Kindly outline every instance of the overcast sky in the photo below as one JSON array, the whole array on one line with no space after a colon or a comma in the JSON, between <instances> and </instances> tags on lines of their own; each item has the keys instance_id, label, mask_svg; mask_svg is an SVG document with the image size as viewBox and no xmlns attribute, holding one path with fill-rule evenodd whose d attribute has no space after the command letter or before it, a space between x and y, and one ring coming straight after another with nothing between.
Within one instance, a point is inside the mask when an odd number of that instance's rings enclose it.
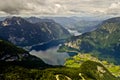
<instances>
[{"instance_id":1,"label":"overcast sky","mask_svg":"<svg viewBox=\"0 0 120 80\"><path fill-rule=\"evenodd\" d=\"M85 15L89 16L94 15L120 15L120 0L0 0L0 15L64 15L62 16L69 15Z\"/></svg>"}]
</instances>

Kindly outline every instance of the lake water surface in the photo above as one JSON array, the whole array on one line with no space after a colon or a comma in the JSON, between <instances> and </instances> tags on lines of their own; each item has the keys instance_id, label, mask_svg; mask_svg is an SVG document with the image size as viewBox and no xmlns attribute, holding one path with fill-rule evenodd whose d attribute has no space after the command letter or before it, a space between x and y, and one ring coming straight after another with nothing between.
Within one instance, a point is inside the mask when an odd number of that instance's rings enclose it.
<instances>
[{"instance_id":1,"label":"lake water surface","mask_svg":"<svg viewBox=\"0 0 120 80\"><path fill-rule=\"evenodd\" d=\"M32 49L30 52L31 55L34 55L42 59L45 63L53 65L64 65L66 58L67 58L71 57L67 54L69 53L60 53L56 51L59 49L60 43L59 45L55 46L57 45L50 47L52 48L50 48L43 50L38 50L38 47L37 50ZM42 45L43 46L42 44L40 47L40 49ZM45 45L47 46L46 43Z\"/></svg>"}]
</instances>

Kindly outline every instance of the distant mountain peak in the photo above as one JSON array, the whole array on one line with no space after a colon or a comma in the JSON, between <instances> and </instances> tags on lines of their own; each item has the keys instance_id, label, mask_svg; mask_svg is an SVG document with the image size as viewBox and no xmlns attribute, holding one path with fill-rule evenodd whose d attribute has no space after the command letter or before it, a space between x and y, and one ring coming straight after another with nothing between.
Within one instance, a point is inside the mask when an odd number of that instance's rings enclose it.
<instances>
[{"instance_id":1,"label":"distant mountain peak","mask_svg":"<svg viewBox=\"0 0 120 80\"><path fill-rule=\"evenodd\" d=\"M24 19L25 18L17 17L10 17L12 18L7 18L3 21L0 22L0 36L7 40L8 40L13 43L20 46L20 45L23 46L28 46L44 42L50 41L55 39L59 39L68 38L66 37L70 36L69 32L59 24L55 22L45 22L48 20L40 19L41 21L37 23L33 23L29 21Z\"/></svg>"},{"instance_id":2,"label":"distant mountain peak","mask_svg":"<svg viewBox=\"0 0 120 80\"><path fill-rule=\"evenodd\" d=\"M120 22L120 17L113 17L115 18L111 18L104 21L103 23L107 22L108 23L113 23Z\"/></svg>"},{"instance_id":3,"label":"distant mountain peak","mask_svg":"<svg viewBox=\"0 0 120 80\"><path fill-rule=\"evenodd\" d=\"M25 19L31 23L41 23L46 22L44 23L51 22L56 22L54 20L45 18L43 19L35 17L30 17Z\"/></svg>"},{"instance_id":4,"label":"distant mountain peak","mask_svg":"<svg viewBox=\"0 0 120 80\"><path fill-rule=\"evenodd\" d=\"M22 23L26 23L27 21L20 17L16 17L15 16L7 18L3 21L2 21L1 25L7 27L5 26L16 25L21 25Z\"/></svg>"}]
</instances>

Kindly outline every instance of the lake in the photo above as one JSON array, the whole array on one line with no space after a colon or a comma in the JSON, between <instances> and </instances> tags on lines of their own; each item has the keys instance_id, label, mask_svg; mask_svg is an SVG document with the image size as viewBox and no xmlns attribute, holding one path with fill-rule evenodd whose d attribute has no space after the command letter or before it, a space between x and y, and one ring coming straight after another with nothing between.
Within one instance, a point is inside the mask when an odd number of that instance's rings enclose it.
<instances>
[{"instance_id":1,"label":"lake","mask_svg":"<svg viewBox=\"0 0 120 80\"><path fill-rule=\"evenodd\" d=\"M47 43L40 45L33 46L30 50L30 54L38 57L42 59L45 63L53 65L64 65L66 58L69 58L70 57L69 54L64 52L64 53L57 52L57 51L62 43L64 43L64 40L54 40L52 41L51 41Z\"/></svg>"}]
</instances>

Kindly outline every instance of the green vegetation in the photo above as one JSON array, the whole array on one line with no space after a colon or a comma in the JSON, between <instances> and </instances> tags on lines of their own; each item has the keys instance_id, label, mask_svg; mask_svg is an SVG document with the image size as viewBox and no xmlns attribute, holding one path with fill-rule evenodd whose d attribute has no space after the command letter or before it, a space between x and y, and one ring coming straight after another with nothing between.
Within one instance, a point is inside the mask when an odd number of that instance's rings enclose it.
<instances>
[{"instance_id":1,"label":"green vegetation","mask_svg":"<svg viewBox=\"0 0 120 80\"><path fill-rule=\"evenodd\" d=\"M100 60L95 57L91 56L90 52L89 54L80 54L79 52L79 54L70 58L66 59L66 61L65 66L75 68L79 68L83 62L84 64L85 61L89 61L87 60L98 62L104 65L112 74L116 76L120 76L120 65L115 65L112 63L108 63L110 62Z\"/></svg>"},{"instance_id":2,"label":"green vegetation","mask_svg":"<svg viewBox=\"0 0 120 80\"><path fill-rule=\"evenodd\" d=\"M120 76L120 66L118 65L114 65L114 63L118 64L120 64L120 54L119 56L120 48L120 38L119 34L120 30L120 25L119 21L114 22L114 19L111 23L111 20L109 20L104 22L100 25L101 27L94 31L87 33L84 34L80 36L74 37L71 38L68 42L63 45L59 51L63 51L76 53L80 52L83 53L87 53L85 54L79 54L68 59L67 60L65 64L65 66L53 66L46 64L40 59L36 57L31 55L26 51L18 47L17 47L10 43L2 40L0 40L0 80L120 80L120 78L117 76ZM47 25L50 23L45 23L47 24L40 24L43 25L46 27L44 30L42 29L43 32L49 31L47 32L52 34L52 33L48 27L47 29ZM56 26L60 26L56 24L57 25L53 24ZM113 62L113 63L109 63L109 62Z\"/></svg>"},{"instance_id":3,"label":"green vegetation","mask_svg":"<svg viewBox=\"0 0 120 80\"><path fill-rule=\"evenodd\" d=\"M2 64L6 63L5 64L13 65L17 65L26 67L30 68L28 67L32 68L31 67L33 68L35 67L39 67L42 66L40 67L48 66L50 65L45 64L42 60L36 57L29 54L28 52L21 48L17 47L11 43L0 39L0 62L2 67Z\"/></svg>"},{"instance_id":4,"label":"green vegetation","mask_svg":"<svg viewBox=\"0 0 120 80\"><path fill-rule=\"evenodd\" d=\"M94 79L94 80L116 80L116 78L101 64L100 63L94 62L93 61L87 61L85 62L81 65L80 69L81 69L81 72L83 74L84 77L86 75L86 76L89 76L89 78ZM86 77L85 78L86 78ZM86 80L87 80L87 79Z\"/></svg>"},{"instance_id":5,"label":"green vegetation","mask_svg":"<svg viewBox=\"0 0 120 80\"><path fill-rule=\"evenodd\" d=\"M91 32L86 33L76 37L72 37L69 39L67 41L64 45L62 45L58 51L63 52L70 52L81 53L83 54L79 54L68 59L66 61L65 65L68 67L77 67L77 68L81 66L81 64L84 64L82 63L88 60L90 60L101 63L102 64L114 75L116 76L120 76L120 45L120 18L118 17L119 18L115 18L109 19L103 22L102 24L98 25L100 27L96 30Z\"/></svg>"},{"instance_id":6,"label":"green vegetation","mask_svg":"<svg viewBox=\"0 0 120 80\"><path fill-rule=\"evenodd\" d=\"M6 54L13 54L11 55L19 54L28 53L28 52L20 48L19 48L12 44L6 41L0 39L0 56Z\"/></svg>"},{"instance_id":7,"label":"green vegetation","mask_svg":"<svg viewBox=\"0 0 120 80\"><path fill-rule=\"evenodd\" d=\"M101 60L108 60L106 61L116 64L118 64L119 66L120 62L120 18L111 18L113 19L109 19L103 22L102 24L98 25L100 27L94 31L86 33L76 37L72 37L69 39L68 40L65 44L61 46L59 51L64 52L77 52L86 53L90 53Z\"/></svg>"},{"instance_id":8,"label":"green vegetation","mask_svg":"<svg viewBox=\"0 0 120 80\"><path fill-rule=\"evenodd\" d=\"M59 66L51 68L46 68L42 69L38 68L26 68L21 66L17 66L10 64L12 65L7 64L3 66L0 66L1 71L0 72L0 80L59 80L57 79L62 80L70 80L68 79L75 80L85 80L83 79L88 80L120 80L118 79L111 74L104 66L99 63L91 61L87 61L83 63L80 68L76 68L64 67L59 67Z\"/></svg>"},{"instance_id":9,"label":"green vegetation","mask_svg":"<svg viewBox=\"0 0 120 80\"><path fill-rule=\"evenodd\" d=\"M91 61L87 61L87 59L86 58L86 62L82 63L80 67L73 67L53 66L46 64L40 59L36 57L31 55L26 51L22 49L17 47L10 43L2 40L0 40L0 48L1 46L0 52L4 52L0 54L0 80L71 80L90 80L120 80L115 77L103 66L102 67L100 63L98 63ZM98 69L95 68L100 65L105 72L104 74L98 73L97 72L98 72ZM20 54L27 54L27 56L23 55L24 56L19 57ZM80 59L76 57L75 59L78 60ZM95 72L98 74L94 74L93 72ZM18 57L19 58L14 58L14 57ZM86 66L90 65L89 66L89 67ZM101 74L102 76L102 77L100 76ZM11 56L6 56L9 55ZM90 57L89 54L88 56ZM2 58L5 57L4 59ZM117 68L116 69L117 71Z\"/></svg>"}]
</instances>

